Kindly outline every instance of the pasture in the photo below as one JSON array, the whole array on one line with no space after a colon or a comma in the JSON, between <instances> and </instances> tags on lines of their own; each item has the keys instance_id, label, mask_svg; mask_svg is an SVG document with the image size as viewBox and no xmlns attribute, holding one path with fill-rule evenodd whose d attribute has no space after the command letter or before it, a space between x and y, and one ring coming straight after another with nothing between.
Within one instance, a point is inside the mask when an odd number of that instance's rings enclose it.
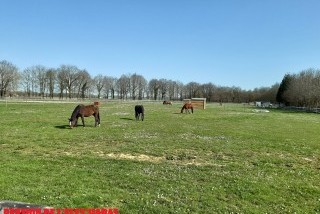
<instances>
[{"instance_id":1,"label":"pasture","mask_svg":"<svg viewBox=\"0 0 320 214\"><path fill-rule=\"evenodd\" d=\"M94 127L94 117L85 118L86 127L79 126L72 129L68 128L68 120L77 103L46 103L12 102L0 102L0 178L1 200L14 200L47 205L59 208L82 208L117 207L120 213L232 213L315 213L320 212L320 188L319 184L320 166L320 115L272 110L268 113L254 112L252 107L233 104L220 105L208 103L205 110L195 110L193 114L180 114L182 103L175 103L171 106L156 102L143 102L145 113L145 121L135 121L134 106L141 102L102 102L100 107L101 127Z\"/></svg>"}]
</instances>

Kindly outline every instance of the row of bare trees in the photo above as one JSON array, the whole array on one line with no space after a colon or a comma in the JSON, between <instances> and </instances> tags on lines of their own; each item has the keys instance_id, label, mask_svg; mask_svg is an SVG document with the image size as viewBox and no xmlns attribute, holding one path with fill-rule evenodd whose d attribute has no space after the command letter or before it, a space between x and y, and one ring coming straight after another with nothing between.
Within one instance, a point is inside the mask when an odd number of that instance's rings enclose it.
<instances>
[{"instance_id":1,"label":"row of bare trees","mask_svg":"<svg viewBox=\"0 0 320 214\"><path fill-rule=\"evenodd\" d=\"M32 66L19 71L17 67L8 61L0 61L0 97L20 95L26 97L57 98L64 99L79 98L79 99L95 97L95 98L118 99L127 99L140 100L144 99L161 100L181 100L186 98L199 97L207 98L207 102L250 102L258 100L268 100L274 103L279 84L270 87L258 88L254 90L243 90L238 87L227 87L217 86L212 83L200 84L196 82L191 82L187 84L181 83L183 82L164 79L152 79L148 81L141 75L135 73L133 74L122 75L119 79L111 76L99 75L92 77L87 70L79 68L73 65L62 65L58 68L47 68L41 65Z\"/></svg>"}]
</instances>

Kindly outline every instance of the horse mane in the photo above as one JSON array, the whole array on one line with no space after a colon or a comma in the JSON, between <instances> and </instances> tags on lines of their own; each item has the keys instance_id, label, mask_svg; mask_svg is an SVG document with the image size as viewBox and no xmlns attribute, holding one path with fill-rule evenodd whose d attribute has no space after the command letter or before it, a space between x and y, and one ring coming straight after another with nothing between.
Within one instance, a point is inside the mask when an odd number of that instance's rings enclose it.
<instances>
[{"instance_id":1,"label":"horse mane","mask_svg":"<svg viewBox=\"0 0 320 214\"><path fill-rule=\"evenodd\" d=\"M84 105L80 104L74 109L74 110L72 114L71 115L70 121L72 121L76 119L81 109Z\"/></svg>"}]
</instances>

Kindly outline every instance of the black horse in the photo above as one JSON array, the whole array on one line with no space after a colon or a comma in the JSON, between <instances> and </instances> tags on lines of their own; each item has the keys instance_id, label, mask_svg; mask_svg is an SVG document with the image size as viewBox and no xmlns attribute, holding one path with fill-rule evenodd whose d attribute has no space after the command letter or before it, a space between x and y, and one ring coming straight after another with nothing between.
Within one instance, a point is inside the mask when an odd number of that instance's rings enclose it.
<instances>
[{"instance_id":1,"label":"black horse","mask_svg":"<svg viewBox=\"0 0 320 214\"><path fill-rule=\"evenodd\" d=\"M136 105L135 108L135 116L136 120L139 120L140 116L142 121L144 120L144 109L143 105Z\"/></svg>"},{"instance_id":2,"label":"black horse","mask_svg":"<svg viewBox=\"0 0 320 214\"><path fill-rule=\"evenodd\" d=\"M80 116L83 124L83 128L84 126L85 128L84 117L88 117L92 115L95 117L95 126L100 126L100 120L99 107L96 105L89 105L85 106L81 104L74 109L74 110L69 121L70 128L77 126L77 121Z\"/></svg>"}]
</instances>

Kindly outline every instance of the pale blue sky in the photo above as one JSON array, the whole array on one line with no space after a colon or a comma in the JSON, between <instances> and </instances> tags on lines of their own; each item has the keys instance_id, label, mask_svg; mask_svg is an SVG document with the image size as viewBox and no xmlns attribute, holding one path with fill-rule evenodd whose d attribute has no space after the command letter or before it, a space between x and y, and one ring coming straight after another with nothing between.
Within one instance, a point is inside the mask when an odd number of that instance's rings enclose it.
<instances>
[{"instance_id":1,"label":"pale blue sky","mask_svg":"<svg viewBox=\"0 0 320 214\"><path fill-rule=\"evenodd\" d=\"M100 74L119 78L123 74L140 74L148 80L155 78L162 78L180 81L185 84L194 81L200 83L213 83L220 86L238 86L244 89L253 89L257 87L268 86L281 81L285 73L296 73L307 68L320 68L320 0L314 0L124 0L0 0L0 60L10 61L22 70L30 66L36 65L57 68L62 64L76 65L79 69L85 69L93 76Z\"/></svg>"}]
</instances>

